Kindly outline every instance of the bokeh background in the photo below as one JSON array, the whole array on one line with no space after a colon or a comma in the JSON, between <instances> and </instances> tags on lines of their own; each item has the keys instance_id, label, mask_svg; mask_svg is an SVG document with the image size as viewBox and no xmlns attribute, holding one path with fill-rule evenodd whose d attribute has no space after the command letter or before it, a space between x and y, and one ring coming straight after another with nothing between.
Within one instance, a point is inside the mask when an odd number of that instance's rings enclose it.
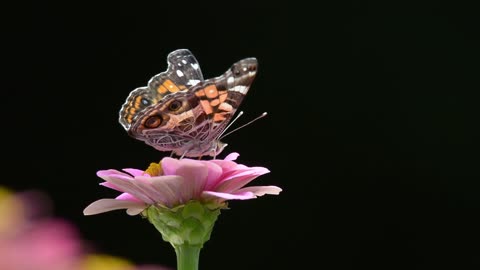
<instances>
[{"instance_id":1,"label":"bokeh background","mask_svg":"<svg viewBox=\"0 0 480 270\"><path fill-rule=\"evenodd\" d=\"M117 121L119 109L131 90L146 84L150 77L165 70L167 53L179 48L188 48L196 55L206 78L220 75L236 60L253 56L259 59L259 73L241 109L246 113L237 123L244 123L267 110L267 117L227 137L228 150L239 152L241 164L266 166L272 171L256 183L283 187L281 195L230 204L231 210L223 212L201 254L200 269L477 269L480 265L480 194L478 106L479 43L477 10L465 1L446 2L426 1L394 3L386 1L330 1L305 3L231 1L213 5L207 2L162 1L91 4L69 2L50 4L42 1L35 4L19 4L4 9L2 33L2 169L1 185L18 191L32 189L45 191L54 201L56 215L74 222L83 236L100 251L128 258L136 262L175 266L175 253L147 221L127 215L122 211L87 217L82 216L82 209L96 199L116 196L115 192L98 186L97 169L143 168L167 155L129 137Z\"/></svg>"}]
</instances>

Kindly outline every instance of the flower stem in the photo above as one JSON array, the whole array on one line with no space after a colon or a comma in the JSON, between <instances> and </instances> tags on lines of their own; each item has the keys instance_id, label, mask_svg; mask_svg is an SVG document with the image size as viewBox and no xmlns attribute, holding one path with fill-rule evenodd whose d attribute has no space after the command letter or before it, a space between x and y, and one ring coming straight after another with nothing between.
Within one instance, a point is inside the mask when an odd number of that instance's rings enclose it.
<instances>
[{"instance_id":1,"label":"flower stem","mask_svg":"<svg viewBox=\"0 0 480 270\"><path fill-rule=\"evenodd\" d=\"M197 245L193 245L183 244L185 245L180 245L174 246L177 258L177 270L198 270L200 250L201 250L201 246Z\"/></svg>"}]
</instances>

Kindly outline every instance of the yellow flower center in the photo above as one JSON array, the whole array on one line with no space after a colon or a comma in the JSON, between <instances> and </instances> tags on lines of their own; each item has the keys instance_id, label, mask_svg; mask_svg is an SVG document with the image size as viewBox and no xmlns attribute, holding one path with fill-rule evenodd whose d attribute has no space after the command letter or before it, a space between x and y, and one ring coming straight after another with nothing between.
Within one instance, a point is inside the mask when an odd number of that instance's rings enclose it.
<instances>
[{"instance_id":1,"label":"yellow flower center","mask_svg":"<svg viewBox=\"0 0 480 270\"><path fill-rule=\"evenodd\" d=\"M145 171L146 174L148 174L153 177L154 176L160 176L164 174L163 170L161 166L161 162L157 163L152 162L149 166Z\"/></svg>"}]
</instances>

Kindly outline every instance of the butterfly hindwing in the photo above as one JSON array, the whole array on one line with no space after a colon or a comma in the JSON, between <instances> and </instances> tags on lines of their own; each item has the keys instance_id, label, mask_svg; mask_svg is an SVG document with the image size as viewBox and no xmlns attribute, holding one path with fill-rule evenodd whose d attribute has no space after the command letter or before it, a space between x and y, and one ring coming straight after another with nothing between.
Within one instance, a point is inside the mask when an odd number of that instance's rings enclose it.
<instances>
[{"instance_id":1,"label":"butterfly hindwing","mask_svg":"<svg viewBox=\"0 0 480 270\"><path fill-rule=\"evenodd\" d=\"M205 81L201 88L195 90L195 94L199 97L201 106L202 106L206 114L212 119L214 123L228 123L242 102L250 87L256 74L257 64L257 60L254 58L248 58L237 62L221 76Z\"/></svg>"}]
</instances>

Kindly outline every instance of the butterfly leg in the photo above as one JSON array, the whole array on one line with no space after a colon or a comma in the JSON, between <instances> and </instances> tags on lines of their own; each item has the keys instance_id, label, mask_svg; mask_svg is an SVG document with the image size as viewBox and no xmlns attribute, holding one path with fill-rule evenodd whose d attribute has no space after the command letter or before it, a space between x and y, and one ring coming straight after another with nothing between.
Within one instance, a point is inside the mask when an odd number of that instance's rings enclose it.
<instances>
[{"instance_id":1,"label":"butterfly leg","mask_svg":"<svg viewBox=\"0 0 480 270\"><path fill-rule=\"evenodd\" d=\"M188 150L186 150L181 156L179 159L183 159L188 152Z\"/></svg>"}]
</instances>

